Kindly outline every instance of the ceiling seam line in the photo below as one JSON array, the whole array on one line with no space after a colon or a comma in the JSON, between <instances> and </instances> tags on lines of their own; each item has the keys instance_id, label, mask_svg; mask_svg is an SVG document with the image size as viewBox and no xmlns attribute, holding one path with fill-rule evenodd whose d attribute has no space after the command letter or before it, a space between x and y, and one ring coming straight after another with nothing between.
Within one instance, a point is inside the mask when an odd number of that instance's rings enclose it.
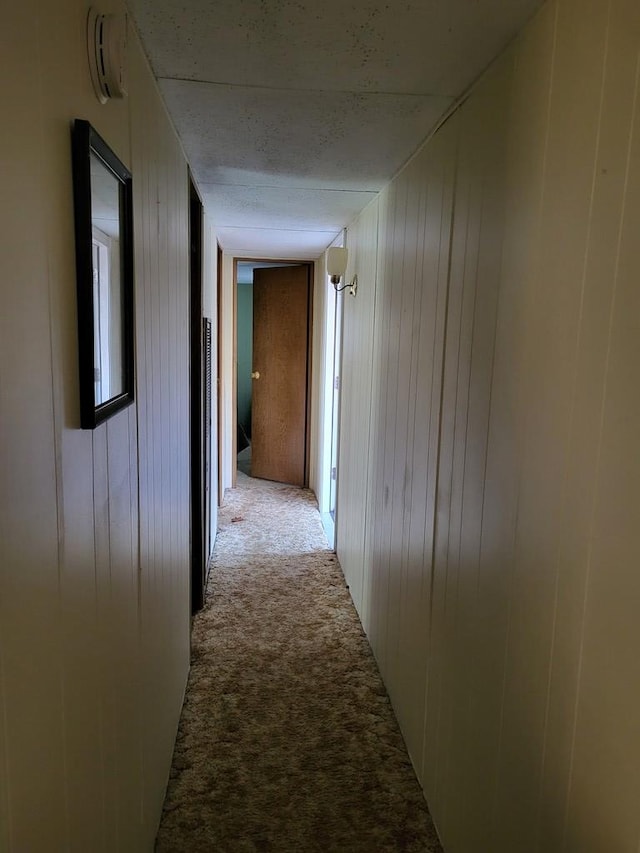
<instances>
[{"instance_id":1,"label":"ceiling seam line","mask_svg":"<svg viewBox=\"0 0 640 853\"><path fill-rule=\"evenodd\" d=\"M291 185L281 184L264 185L223 183L207 181L197 182L199 187L225 187L250 189L254 190L259 189L271 190L275 189L280 190L306 192L317 192L346 193L366 195L377 195L382 190L363 190L332 188L310 187L299 187Z\"/></svg>"},{"instance_id":2,"label":"ceiling seam line","mask_svg":"<svg viewBox=\"0 0 640 853\"><path fill-rule=\"evenodd\" d=\"M240 89L280 92L298 92L302 94L332 94L388 96L420 98L456 99L456 95L427 92L422 93L416 92L351 89L326 89L291 87L265 86L257 84L235 83L190 78L159 75L156 79L160 81L171 81Z\"/></svg>"},{"instance_id":3,"label":"ceiling seam line","mask_svg":"<svg viewBox=\"0 0 640 853\"><path fill-rule=\"evenodd\" d=\"M321 234L334 234L346 226L340 226L336 228L322 229L300 229L281 227L283 228L272 228L257 226L239 225L229 225L213 222L214 228L222 228L247 231L272 231L284 233L298 233Z\"/></svg>"}]
</instances>

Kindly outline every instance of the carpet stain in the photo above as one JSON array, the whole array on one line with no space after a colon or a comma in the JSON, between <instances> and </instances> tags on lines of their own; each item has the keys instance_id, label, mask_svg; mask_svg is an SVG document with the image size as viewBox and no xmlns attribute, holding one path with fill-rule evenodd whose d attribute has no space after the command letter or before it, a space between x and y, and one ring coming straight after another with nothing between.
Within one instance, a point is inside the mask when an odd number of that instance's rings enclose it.
<instances>
[{"instance_id":1,"label":"carpet stain","mask_svg":"<svg viewBox=\"0 0 640 853\"><path fill-rule=\"evenodd\" d=\"M371 651L350 598L337 558L328 548L313 495L307 490L260 481L238 474L238 488L228 492L220 513L218 534L204 609L193 621L191 668L156 849L157 853L308 853L392 853L441 853L441 847Z\"/></svg>"}]
</instances>

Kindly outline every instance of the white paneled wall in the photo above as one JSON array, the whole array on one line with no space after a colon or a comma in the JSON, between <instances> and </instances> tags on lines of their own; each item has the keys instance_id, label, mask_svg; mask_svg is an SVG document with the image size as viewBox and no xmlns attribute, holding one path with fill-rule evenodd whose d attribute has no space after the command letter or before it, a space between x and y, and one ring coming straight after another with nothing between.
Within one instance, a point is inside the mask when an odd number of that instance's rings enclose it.
<instances>
[{"instance_id":1,"label":"white paneled wall","mask_svg":"<svg viewBox=\"0 0 640 853\"><path fill-rule=\"evenodd\" d=\"M358 271L358 288L355 300L346 289L340 297L343 303L342 364L345 369L341 376L341 399L349 401L346 419L341 416L339 465L341 490L340 496L345 508L338 506L336 540L345 543L340 549L342 567L353 598L362 614L364 595L364 538L366 503L363 499L368 490L366 462L367 458L371 423L372 355L376 273L376 255L378 220L378 199L370 203L349 230L349 261L343 285L351 282L356 270Z\"/></svg>"},{"instance_id":2,"label":"white paneled wall","mask_svg":"<svg viewBox=\"0 0 640 853\"><path fill-rule=\"evenodd\" d=\"M640 844L640 621L639 456L640 299L637 239L640 223L639 71L640 7L631 0L559 0L547 3L460 108L348 231L352 270L370 288L345 304L338 552L447 852L498 853L637 851ZM374 211L378 219L377 241L372 238Z\"/></svg>"},{"instance_id":3,"label":"white paneled wall","mask_svg":"<svg viewBox=\"0 0 640 853\"><path fill-rule=\"evenodd\" d=\"M142 701L150 702L149 713L143 716L141 731L144 763L143 814L155 817L166 785L167 749L158 749L157 744L172 744L183 696L185 674L189 659L189 517L190 483L189 460L189 325L187 169L179 144L170 129L141 52L137 54L131 103L145 106L132 112L133 173L139 178L139 220L145 224L136 242L137 268L150 271L138 283L137 319L140 468L140 574L135 611L140 628L140 689Z\"/></svg>"},{"instance_id":4,"label":"white paneled wall","mask_svg":"<svg viewBox=\"0 0 640 853\"><path fill-rule=\"evenodd\" d=\"M3 191L0 206L1 255L0 376L0 845L1 851L151 851L162 802L189 662L188 206L187 167L133 30L129 34L129 98L101 106L93 95L86 60L86 5L75 0L57 4L29 0L6 8L1 32L3 129L0 139ZM74 237L69 128L74 118L87 118L133 172L136 297L136 403L92 431L79 430ZM99 11L119 10L117 1Z\"/></svg>"}]
</instances>

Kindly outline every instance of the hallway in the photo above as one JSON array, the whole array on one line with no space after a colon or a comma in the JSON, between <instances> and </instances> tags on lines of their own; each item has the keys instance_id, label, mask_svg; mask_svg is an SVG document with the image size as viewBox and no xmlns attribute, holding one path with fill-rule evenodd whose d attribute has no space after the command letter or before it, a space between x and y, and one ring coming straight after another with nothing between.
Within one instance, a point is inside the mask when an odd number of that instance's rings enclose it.
<instances>
[{"instance_id":1,"label":"hallway","mask_svg":"<svg viewBox=\"0 0 640 853\"><path fill-rule=\"evenodd\" d=\"M195 619L192 640L192 664L156 850L162 853L181 851L271 851L275 853L403 851L435 853L441 849L373 658L349 596L337 559L328 549L312 492L251 479L239 472L237 489L228 492L220 514L219 531L204 610Z\"/></svg>"}]
</instances>

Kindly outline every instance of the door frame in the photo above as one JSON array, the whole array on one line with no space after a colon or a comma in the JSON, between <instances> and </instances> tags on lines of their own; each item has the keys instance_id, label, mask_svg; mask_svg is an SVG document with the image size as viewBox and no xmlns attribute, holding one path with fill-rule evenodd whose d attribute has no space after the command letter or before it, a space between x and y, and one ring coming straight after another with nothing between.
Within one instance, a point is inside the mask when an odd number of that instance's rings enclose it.
<instances>
[{"instance_id":1,"label":"door frame","mask_svg":"<svg viewBox=\"0 0 640 853\"><path fill-rule=\"evenodd\" d=\"M217 388L217 443L218 463L217 470L218 474L217 491L218 506L222 507L224 496L224 431L223 396L224 380L222 372L223 354L222 356L224 334L223 327L222 307L223 293L223 251L219 242L216 242L216 306L217 328L216 376Z\"/></svg>"},{"instance_id":2,"label":"door frame","mask_svg":"<svg viewBox=\"0 0 640 853\"><path fill-rule=\"evenodd\" d=\"M206 575L205 538L206 523L204 517L206 501L204 497L203 456L203 367L202 363L203 347L203 265L204 207L196 186L189 171L189 215L188 219L190 324L189 328L190 374L190 473L191 489L190 512L191 544L191 611L192 615L202 608L204 601L204 587Z\"/></svg>"},{"instance_id":3,"label":"door frame","mask_svg":"<svg viewBox=\"0 0 640 853\"><path fill-rule=\"evenodd\" d=\"M232 453L232 484L235 489L237 482L237 325L237 305L238 273L237 266L239 262L261 264L306 266L308 275L307 361L305 449L304 478L304 487L308 488L310 475L311 421L313 334L313 314L315 279L315 261L298 259L276 258L233 257L233 346L232 369L232 421L231 425Z\"/></svg>"}]
</instances>

